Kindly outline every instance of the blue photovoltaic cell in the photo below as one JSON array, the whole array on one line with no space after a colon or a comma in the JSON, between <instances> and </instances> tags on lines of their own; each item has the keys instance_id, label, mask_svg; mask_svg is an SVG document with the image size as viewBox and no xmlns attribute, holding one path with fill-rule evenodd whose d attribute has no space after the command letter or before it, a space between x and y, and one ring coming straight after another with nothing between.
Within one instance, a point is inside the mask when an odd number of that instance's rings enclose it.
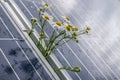
<instances>
[{"instance_id":1,"label":"blue photovoltaic cell","mask_svg":"<svg viewBox=\"0 0 120 80\"><path fill-rule=\"evenodd\" d=\"M31 49L28 46L25 41L18 32L11 21L10 20L6 14L4 10L1 6L0 4L0 80L51 80L51 79L45 70L42 65L35 56Z\"/></svg>"},{"instance_id":2,"label":"blue photovoltaic cell","mask_svg":"<svg viewBox=\"0 0 120 80\"><path fill-rule=\"evenodd\" d=\"M13 80L17 80L17 78L12 69L8 63L4 56L4 52L2 52L1 48L0 50L0 79L3 80L7 80L8 79ZM8 75L9 75L9 76L8 77Z\"/></svg>"}]
</instances>

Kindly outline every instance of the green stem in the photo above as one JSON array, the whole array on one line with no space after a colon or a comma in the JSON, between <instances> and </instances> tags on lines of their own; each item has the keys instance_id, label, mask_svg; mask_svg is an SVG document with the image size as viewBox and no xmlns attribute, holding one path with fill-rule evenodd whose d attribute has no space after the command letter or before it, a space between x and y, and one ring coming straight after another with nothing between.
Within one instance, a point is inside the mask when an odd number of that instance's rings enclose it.
<instances>
[{"instance_id":1,"label":"green stem","mask_svg":"<svg viewBox=\"0 0 120 80\"><path fill-rule=\"evenodd\" d=\"M70 36L65 36L62 38L57 42L56 43L51 49L52 52L55 48L57 48L58 47L71 40L73 38L69 38L69 40L65 41L61 44L60 43L61 41L69 37ZM59 44L60 44L60 45L59 46Z\"/></svg>"},{"instance_id":2,"label":"green stem","mask_svg":"<svg viewBox=\"0 0 120 80\"><path fill-rule=\"evenodd\" d=\"M68 70L74 72L81 72L81 68L78 66L73 68L69 67L63 67L55 69L54 69L56 72L62 70Z\"/></svg>"},{"instance_id":3,"label":"green stem","mask_svg":"<svg viewBox=\"0 0 120 80\"><path fill-rule=\"evenodd\" d=\"M48 58L52 51L58 47L59 47L60 42L66 37L62 37L64 38L61 38L58 42L57 41L53 47L49 46L51 47L47 47L49 48L45 51L48 52L50 53L47 53L46 59L47 58Z\"/></svg>"},{"instance_id":4,"label":"green stem","mask_svg":"<svg viewBox=\"0 0 120 80\"><path fill-rule=\"evenodd\" d=\"M29 33L29 36L32 37L33 29L31 29Z\"/></svg>"},{"instance_id":5,"label":"green stem","mask_svg":"<svg viewBox=\"0 0 120 80\"><path fill-rule=\"evenodd\" d=\"M61 31L56 37L51 37L53 38L49 40L49 44L48 48L51 47L56 40L58 38L60 38L58 37L62 35L66 32L65 31Z\"/></svg>"},{"instance_id":6,"label":"green stem","mask_svg":"<svg viewBox=\"0 0 120 80\"><path fill-rule=\"evenodd\" d=\"M31 31L30 29L29 36L31 37L33 33L33 29L35 28L35 22L31 22L32 26Z\"/></svg>"},{"instance_id":7,"label":"green stem","mask_svg":"<svg viewBox=\"0 0 120 80\"><path fill-rule=\"evenodd\" d=\"M63 67L55 69L54 68L55 72L66 69Z\"/></svg>"},{"instance_id":8,"label":"green stem","mask_svg":"<svg viewBox=\"0 0 120 80\"><path fill-rule=\"evenodd\" d=\"M40 24L42 27L42 16L40 12L39 13L39 18Z\"/></svg>"},{"instance_id":9,"label":"green stem","mask_svg":"<svg viewBox=\"0 0 120 80\"><path fill-rule=\"evenodd\" d=\"M65 41L61 44L58 46L61 46L66 43L70 41L72 38L68 39L70 40Z\"/></svg>"},{"instance_id":10,"label":"green stem","mask_svg":"<svg viewBox=\"0 0 120 80\"><path fill-rule=\"evenodd\" d=\"M55 34L55 30L54 30L49 40L49 43L47 45L48 48L51 43L54 43L52 42Z\"/></svg>"},{"instance_id":11,"label":"green stem","mask_svg":"<svg viewBox=\"0 0 120 80\"><path fill-rule=\"evenodd\" d=\"M47 21L48 20L44 20L43 24L41 24L41 27L44 31L44 26L46 25Z\"/></svg>"},{"instance_id":12,"label":"green stem","mask_svg":"<svg viewBox=\"0 0 120 80\"><path fill-rule=\"evenodd\" d=\"M61 31L53 40L55 41L58 37L66 33L64 32L66 31Z\"/></svg>"},{"instance_id":13,"label":"green stem","mask_svg":"<svg viewBox=\"0 0 120 80\"><path fill-rule=\"evenodd\" d=\"M40 45L40 40L39 40L36 45L38 48Z\"/></svg>"},{"instance_id":14,"label":"green stem","mask_svg":"<svg viewBox=\"0 0 120 80\"><path fill-rule=\"evenodd\" d=\"M39 40L36 45L40 50L44 57L45 53L44 55L45 52L45 49L44 48L40 42Z\"/></svg>"}]
</instances>

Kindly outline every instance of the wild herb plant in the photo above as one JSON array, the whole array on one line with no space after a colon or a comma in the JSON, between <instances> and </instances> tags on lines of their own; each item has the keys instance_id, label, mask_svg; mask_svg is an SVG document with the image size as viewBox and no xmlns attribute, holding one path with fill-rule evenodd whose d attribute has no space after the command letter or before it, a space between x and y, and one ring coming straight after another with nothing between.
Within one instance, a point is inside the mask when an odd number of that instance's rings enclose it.
<instances>
[{"instance_id":1,"label":"wild herb plant","mask_svg":"<svg viewBox=\"0 0 120 80\"><path fill-rule=\"evenodd\" d=\"M70 18L67 16L62 17L63 19L62 21L58 20L57 21L53 21L53 16L49 15L47 11L49 10L51 6L49 4L45 3L44 5L43 3L43 6L39 8L39 20L36 18L31 18L31 23L32 27L29 33L30 38L33 34L33 31L37 24L38 26L38 23L41 27L41 30L39 35L39 39L36 45L39 49L45 58L47 59L54 50L60 46L70 41L71 40L72 40L77 43L79 42L78 36L84 34L88 34L90 30L90 27L87 27L83 30L79 30L79 28L75 26L71 23ZM52 33L50 37L46 39L45 28L45 27L49 27L47 25L48 22L53 28L53 29ZM57 71L64 69L69 70L74 72L78 72L81 71L80 67L70 68L71 67L67 67L65 68L63 67L56 70Z\"/></svg>"}]
</instances>

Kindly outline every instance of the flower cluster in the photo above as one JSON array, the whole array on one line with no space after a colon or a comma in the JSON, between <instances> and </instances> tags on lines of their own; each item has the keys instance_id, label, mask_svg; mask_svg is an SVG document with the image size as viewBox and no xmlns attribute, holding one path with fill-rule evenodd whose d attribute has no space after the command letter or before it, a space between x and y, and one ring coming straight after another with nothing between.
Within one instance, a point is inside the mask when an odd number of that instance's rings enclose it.
<instances>
[{"instance_id":1,"label":"flower cluster","mask_svg":"<svg viewBox=\"0 0 120 80\"><path fill-rule=\"evenodd\" d=\"M33 29L34 29L36 25L40 24L41 28L40 34L39 35L39 39L37 43L36 44L39 49L45 58L47 59L49 56L55 49L71 40L72 40L78 43L79 41L78 36L82 34L88 34L90 30L90 27L88 27L85 29L80 31L78 27L72 24L69 17L67 16L62 16L63 20L61 21L59 20L53 21L53 16L49 15L47 11L50 10L48 9L52 7L47 3L44 3L42 8L41 6L39 9L39 22L37 18L31 18L31 23L32 27L29 33L30 38L31 37L33 33ZM47 24L48 22L51 26L52 24L53 30L53 31L50 37L48 38L50 39L46 39L45 34L45 28ZM70 70L74 72L79 72L81 71L79 67L74 67L76 68L71 69L73 68L63 68L69 70Z\"/></svg>"},{"instance_id":2,"label":"flower cluster","mask_svg":"<svg viewBox=\"0 0 120 80\"><path fill-rule=\"evenodd\" d=\"M39 47L40 46L42 46L42 48L40 49L42 53L46 58L49 57L49 56L52 52L53 51L58 47L71 40L72 40L78 43L79 41L78 36L82 34L88 34L90 30L90 27L88 27L85 29L81 31L80 32L79 28L74 25L70 22L70 18L67 16L62 16L63 20L62 21L56 20L58 21L53 21L53 17L50 15L49 15L47 11L50 9L48 8L51 8L49 4L48 3L44 3L42 8L41 6L39 9L39 20L41 28L39 39L39 40L36 45ZM44 29L47 23L48 22L51 26L52 24L53 29L54 29L49 39L46 40L45 37L46 36L45 33ZM32 28L30 32L29 33L30 37L31 36L34 28L37 23L38 25L38 21L37 18L32 18L31 20ZM44 42L46 44L43 44L43 40Z\"/></svg>"}]
</instances>

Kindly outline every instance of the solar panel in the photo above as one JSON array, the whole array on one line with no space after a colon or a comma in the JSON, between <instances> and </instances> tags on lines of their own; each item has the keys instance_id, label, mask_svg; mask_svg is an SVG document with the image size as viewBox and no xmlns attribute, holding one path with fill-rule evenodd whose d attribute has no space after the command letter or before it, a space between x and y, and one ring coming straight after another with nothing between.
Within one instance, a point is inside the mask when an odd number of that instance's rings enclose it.
<instances>
[{"instance_id":1,"label":"solar panel","mask_svg":"<svg viewBox=\"0 0 120 80\"><path fill-rule=\"evenodd\" d=\"M16 30L17 25L14 22L10 17L5 8L1 5L3 3L0 3L0 80L48 80L55 79L55 75L51 73L49 69L48 68L48 66L46 67L47 64L41 59L37 59L39 58L35 56L35 48L33 52L33 49L27 41L25 37L23 37L23 36L17 28ZM59 79L58 77L57 79Z\"/></svg>"},{"instance_id":2,"label":"solar panel","mask_svg":"<svg viewBox=\"0 0 120 80\"><path fill-rule=\"evenodd\" d=\"M18 10L25 16L26 21L30 22L31 17L38 17L38 12L39 8L42 4L43 1L47 2L53 6L53 10L52 8L48 13L54 16L56 20L60 20L61 16L68 15L73 23L78 26L79 26L80 29L84 28L85 25L88 24L92 25L92 29L91 35L85 36L81 36L80 39L81 40L79 44L76 44L72 42L72 41L67 44L67 43L56 50L55 49L54 54L62 65L63 66L70 66L72 67L79 66L82 68L82 72L78 73L73 73L69 71L66 72L71 76L72 80L118 80L120 79L119 62L119 48L119 44L117 44L119 41L119 29L120 28L116 27L116 23L118 23L119 19L114 15L118 15L118 13L120 13L118 6L120 4L117 0L115 1L110 0L112 1L107 2L103 0L99 0L97 1L93 0L89 1L83 0L85 1L79 0L70 0L66 2L63 0L37 0L32 0L34 1L28 0L13 0L17 6ZM0 34L2 38L0 39L4 39L1 44L5 41L5 39L11 39L8 41L13 41L12 45L16 39L22 47L24 43L22 44L20 39L22 39L23 38L19 37L18 38L19 34L14 37L14 39L10 37L13 37L9 34L9 30L5 31L7 29L2 28L2 34ZM47 24L48 28L47 26L45 30L46 31L48 38L53 29L50 24ZM36 31L39 33L41 27L37 27ZM1 55L4 56L3 51L5 50L1 48ZM113 37L118 40L115 40L110 38L110 35L112 35L111 37ZM3 21L4 18L1 18L1 21ZM1 22L2 27L4 22ZM111 20L114 18L115 22ZM5 37L1 35L6 34ZM114 11L113 15L112 16L112 11ZM7 65L11 67L8 63ZM14 74L15 77L12 78L17 78ZM114 29L114 27L116 28L118 29ZM111 6L109 5L114 4ZM14 55L17 56L17 55L18 54ZM108 20L110 19L111 21ZM107 27L110 26L112 27ZM111 32L108 31L110 30Z\"/></svg>"}]
</instances>

